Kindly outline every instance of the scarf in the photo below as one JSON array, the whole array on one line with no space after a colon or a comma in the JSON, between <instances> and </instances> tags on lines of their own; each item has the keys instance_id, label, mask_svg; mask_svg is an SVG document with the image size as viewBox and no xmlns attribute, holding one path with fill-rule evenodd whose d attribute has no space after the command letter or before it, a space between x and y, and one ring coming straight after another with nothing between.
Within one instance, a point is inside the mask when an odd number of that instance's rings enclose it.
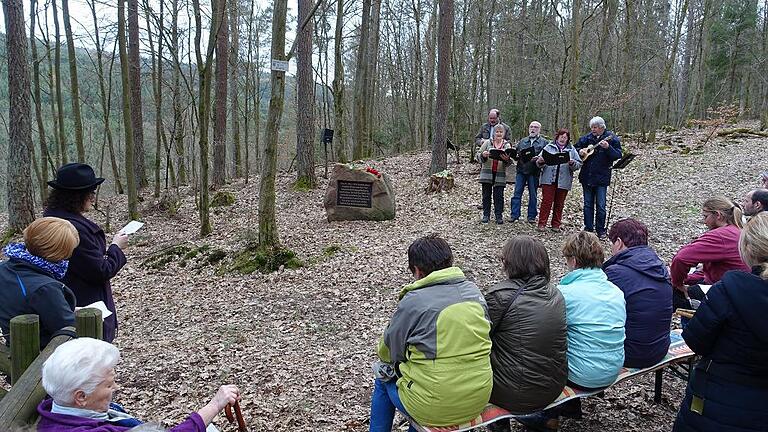
<instances>
[{"instance_id":1,"label":"scarf","mask_svg":"<svg viewBox=\"0 0 768 432\"><path fill-rule=\"evenodd\" d=\"M59 280L63 279L66 273L68 266L68 260L63 260L56 262L51 262L41 257L31 254L23 243L10 243L4 248L3 252L10 258L15 258L24 261L37 267L49 274L56 279Z\"/></svg>"},{"instance_id":2,"label":"scarf","mask_svg":"<svg viewBox=\"0 0 768 432\"><path fill-rule=\"evenodd\" d=\"M143 423L137 419L123 411L121 406L110 402L110 408L105 412L101 412L60 405L53 401L51 411L52 413L85 418L99 421L112 423L118 426L129 427L134 427Z\"/></svg>"}]
</instances>

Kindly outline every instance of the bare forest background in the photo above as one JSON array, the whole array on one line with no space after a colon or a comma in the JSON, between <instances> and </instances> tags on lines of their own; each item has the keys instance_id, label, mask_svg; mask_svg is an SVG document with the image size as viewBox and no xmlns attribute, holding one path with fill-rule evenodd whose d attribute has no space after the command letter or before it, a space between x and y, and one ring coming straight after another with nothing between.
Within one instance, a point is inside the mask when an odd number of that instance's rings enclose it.
<instances>
[{"instance_id":1,"label":"bare forest background","mask_svg":"<svg viewBox=\"0 0 768 432\"><path fill-rule=\"evenodd\" d=\"M728 107L739 119L760 119L762 129L768 126L768 0L433 0L298 0L297 16L288 15L286 0L276 0L266 7L252 0L127 0L83 0L77 8L91 11L90 22L77 22L85 32L73 35L68 0L2 0L6 31L0 52L0 150L3 204L12 230L25 226L41 210L46 182L63 162L89 162L108 182L103 194L128 194L129 218L140 218L137 200L143 193L167 198L188 184L196 191L202 236L212 230L208 218L209 192L243 176L259 183L259 243L278 244L274 220L275 179L277 170L296 172L295 189L315 188L323 164L433 149L431 173L447 168L446 139L463 149L463 161L490 107L497 107L516 138L523 136L530 120L541 121L545 135L567 126L574 135L585 132L589 117L600 114L617 134L636 134L653 143L657 129L688 126ZM296 60L295 76L271 67L271 60ZM323 128L335 130L333 142L324 146L321 137ZM285 41L288 29L296 29L296 39ZM118 11L115 15L97 12L103 7Z\"/></svg>"}]
</instances>

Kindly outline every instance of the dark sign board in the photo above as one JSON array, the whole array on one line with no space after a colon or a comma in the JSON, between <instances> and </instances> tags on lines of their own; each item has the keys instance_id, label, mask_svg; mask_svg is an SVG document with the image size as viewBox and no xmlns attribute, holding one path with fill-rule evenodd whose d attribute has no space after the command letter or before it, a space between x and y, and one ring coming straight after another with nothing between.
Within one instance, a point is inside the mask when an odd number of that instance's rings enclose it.
<instances>
[{"instance_id":1,"label":"dark sign board","mask_svg":"<svg viewBox=\"0 0 768 432\"><path fill-rule=\"evenodd\" d=\"M339 180L337 188L337 205L341 206L355 207L372 208L372 187L373 183L369 182L347 181Z\"/></svg>"}]
</instances>

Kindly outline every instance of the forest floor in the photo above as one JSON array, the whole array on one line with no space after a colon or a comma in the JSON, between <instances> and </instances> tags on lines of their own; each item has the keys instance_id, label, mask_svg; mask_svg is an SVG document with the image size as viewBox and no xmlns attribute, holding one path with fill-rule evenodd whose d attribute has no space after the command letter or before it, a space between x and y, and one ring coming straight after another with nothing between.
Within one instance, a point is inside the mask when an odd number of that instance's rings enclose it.
<instances>
[{"instance_id":1,"label":"forest floor","mask_svg":"<svg viewBox=\"0 0 768 432\"><path fill-rule=\"evenodd\" d=\"M576 183L566 202L563 233L539 232L527 222L480 225L478 165L448 163L456 178L456 189L446 193L424 195L431 154L424 152L393 157L371 163L391 177L396 191L397 218L386 222L326 222L322 199L328 181L318 169L320 187L305 193L291 190L292 174L278 177L277 214L281 243L296 252L306 267L266 274L241 275L223 271L232 254L257 237L258 179L234 182L225 188L236 196L235 205L216 208L212 214L213 235L200 239L193 192L182 188L180 205L172 215L147 194L141 208L146 226L132 237L126 267L112 280L120 327L117 342L123 357L118 369L119 390L114 398L139 418L173 424L208 402L220 384L237 383L243 391L243 412L252 431L367 431L375 344L396 306L397 290L412 279L407 269L406 248L415 238L436 231L452 245L457 265L484 290L503 278L497 256L506 238L523 233L541 238L550 252L555 284L566 270L560 251L564 236L582 228L581 186ZM685 130L661 135L654 145L623 138L623 145L638 156L624 171L614 174L612 221L631 216L646 222L651 231L651 244L667 262L680 247L704 231L699 207L706 198L720 193L737 199L758 184L758 173L766 168L766 139L713 140L701 147L702 130ZM686 383L665 373L663 401L653 404L653 373L611 387L603 398L591 397L584 402L585 420L563 422L562 431L670 431ZM124 197L109 198L113 218L127 214ZM228 256L210 265L211 250L222 249ZM175 260L168 252L176 245L187 246ZM170 257L151 266L147 260L159 254ZM224 430L236 430L220 416L216 422ZM506 217L512 188L505 189ZM106 220L95 212L91 216L102 225ZM123 225L112 220L113 231Z\"/></svg>"}]
</instances>

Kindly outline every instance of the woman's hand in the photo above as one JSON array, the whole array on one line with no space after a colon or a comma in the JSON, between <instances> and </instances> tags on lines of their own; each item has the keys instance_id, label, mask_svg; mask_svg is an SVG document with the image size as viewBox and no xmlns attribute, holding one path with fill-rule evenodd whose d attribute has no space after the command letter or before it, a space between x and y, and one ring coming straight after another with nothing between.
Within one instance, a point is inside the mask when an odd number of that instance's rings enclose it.
<instances>
[{"instance_id":1,"label":"woman's hand","mask_svg":"<svg viewBox=\"0 0 768 432\"><path fill-rule=\"evenodd\" d=\"M576 162L575 160L571 159L568 163L569 167L571 167L575 166Z\"/></svg>"},{"instance_id":2,"label":"woman's hand","mask_svg":"<svg viewBox=\"0 0 768 432\"><path fill-rule=\"evenodd\" d=\"M487 150L482 153L482 157L487 158L488 158L490 154L488 150Z\"/></svg>"},{"instance_id":3,"label":"woman's hand","mask_svg":"<svg viewBox=\"0 0 768 432\"><path fill-rule=\"evenodd\" d=\"M122 232L119 232L113 236L112 244L114 244L118 246L121 250L124 249L128 246L128 235Z\"/></svg>"},{"instance_id":4,"label":"woman's hand","mask_svg":"<svg viewBox=\"0 0 768 432\"><path fill-rule=\"evenodd\" d=\"M240 391L236 385L222 385L219 389L210 402L198 411L205 424L207 425L229 404L233 404L241 399L240 395Z\"/></svg>"}]
</instances>

